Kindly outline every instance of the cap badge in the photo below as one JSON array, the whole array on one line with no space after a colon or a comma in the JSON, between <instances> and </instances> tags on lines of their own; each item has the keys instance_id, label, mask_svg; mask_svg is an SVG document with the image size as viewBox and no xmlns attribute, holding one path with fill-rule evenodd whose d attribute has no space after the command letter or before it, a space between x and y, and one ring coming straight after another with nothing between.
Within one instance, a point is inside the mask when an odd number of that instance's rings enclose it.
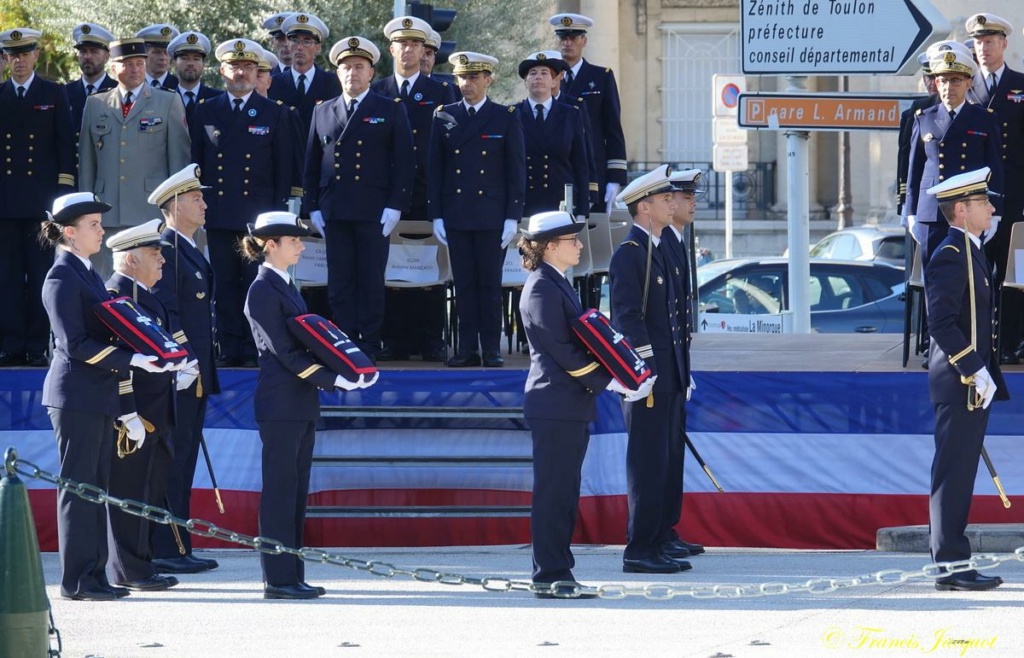
<instances>
[{"instance_id":1,"label":"cap badge","mask_svg":"<svg viewBox=\"0 0 1024 658\"><path fill-rule=\"evenodd\" d=\"M413 24L411 19L409 18L405 18L402 22L402 27L407 29L412 27Z\"/></svg>"},{"instance_id":2,"label":"cap badge","mask_svg":"<svg viewBox=\"0 0 1024 658\"><path fill-rule=\"evenodd\" d=\"M23 36L21 32L17 30L11 32L10 36L12 40L20 40Z\"/></svg>"},{"instance_id":3,"label":"cap badge","mask_svg":"<svg viewBox=\"0 0 1024 658\"><path fill-rule=\"evenodd\" d=\"M538 53L536 59L539 61L543 61L547 59L547 56L543 53Z\"/></svg>"},{"instance_id":4,"label":"cap badge","mask_svg":"<svg viewBox=\"0 0 1024 658\"><path fill-rule=\"evenodd\" d=\"M284 22L284 16L282 15L278 15L275 19L275 23L279 26Z\"/></svg>"},{"instance_id":5,"label":"cap badge","mask_svg":"<svg viewBox=\"0 0 1024 658\"><path fill-rule=\"evenodd\" d=\"M186 40L189 44L194 45L198 43L198 39L197 35L193 34L189 34L186 39Z\"/></svg>"},{"instance_id":6,"label":"cap badge","mask_svg":"<svg viewBox=\"0 0 1024 658\"><path fill-rule=\"evenodd\" d=\"M561 24L566 27L570 26L572 24L572 20L570 17L566 16L561 19Z\"/></svg>"},{"instance_id":7,"label":"cap badge","mask_svg":"<svg viewBox=\"0 0 1024 658\"><path fill-rule=\"evenodd\" d=\"M985 25L987 22L987 18L983 15L978 15L976 18L976 22L980 25Z\"/></svg>"},{"instance_id":8,"label":"cap badge","mask_svg":"<svg viewBox=\"0 0 1024 658\"><path fill-rule=\"evenodd\" d=\"M91 33L91 27L87 24L81 26L80 30L82 34L87 34Z\"/></svg>"},{"instance_id":9,"label":"cap badge","mask_svg":"<svg viewBox=\"0 0 1024 658\"><path fill-rule=\"evenodd\" d=\"M234 45L233 47L235 51L240 52L244 51L246 46L246 44L241 40L237 40Z\"/></svg>"},{"instance_id":10,"label":"cap badge","mask_svg":"<svg viewBox=\"0 0 1024 658\"><path fill-rule=\"evenodd\" d=\"M295 20L299 23L304 24L308 23L309 19L309 17L308 16L304 14L300 14Z\"/></svg>"},{"instance_id":11,"label":"cap badge","mask_svg":"<svg viewBox=\"0 0 1024 658\"><path fill-rule=\"evenodd\" d=\"M196 165L194 169L194 175L196 179L200 178L201 174L200 166Z\"/></svg>"},{"instance_id":12,"label":"cap badge","mask_svg":"<svg viewBox=\"0 0 1024 658\"><path fill-rule=\"evenodd\" d=\"M167 26L163 26L165 27L161 28L160 33L163 36L169 36L171 33L171 28Z\"/></svg>"},{"instance_id":13,"label":"cap badge","mask_svg":"<svg viewBox=\"0 0 1024 658\"><path fill-rule=\"evenodd\" d=\"M351 37L348 42L348 46L351 48L357 48L360 46L360 42L359 38L355 37Z\"/></svg>"},{"instance_id":14,"label":"cap badge","mask_svg":"<svg viewBox=\"0 0 1024 658\"><path fill-rule=\"evenodd\" d=\"M943 61L947 64L951 64L955 62L956 58L955 53L951 52L947 52L943 57Z\"/></svg>"},{"instance_id":15,"label":"cap badge","mask_svg":"<svg viewBox=\"0 0 1024 658\"><path fill-rule=\"evenodd\" d=\"M459 60L458 60L460 65L464 65L468 64L469 60L468 56L464 55L460 55Z\"/></svg>"}]
</instances>

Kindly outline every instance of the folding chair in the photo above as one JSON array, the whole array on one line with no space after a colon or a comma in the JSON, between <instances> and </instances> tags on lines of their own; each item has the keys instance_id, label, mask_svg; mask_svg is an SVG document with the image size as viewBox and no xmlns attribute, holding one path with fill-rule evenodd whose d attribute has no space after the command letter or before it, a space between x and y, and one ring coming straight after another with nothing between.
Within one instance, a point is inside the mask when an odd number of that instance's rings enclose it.
<instances>
[{"instance_id":1,"label":"folding chair","mask_svg":"<svg viewBox=\"0 0 1024 658\"><path fill-rule=\"evenodd\" d=\"M924 348L924 333L925 329L924 308L924 287L922 257L920 246L908 235L907 253L912 264L906 279L904 295L904 316L902 366L906 367L909 360L910 340L913 325L917 325L914 355L920 354Z\"/></svg>"},{"instance_id":2,"label":"folding chair","mask_svg":"<svg viewBox=\"0 0 1024 658\"><path fill-rule=\"evenodd\" d=\"M1024 293L1024 282L1021 277L1016 271L1016 264L1015 253L1024 249L1024 224L1018 222L1012 225L1007 260L1005 264L1005 273L1004 280L999 292L999 316L1000 326L1004 326L1002 317L1004 306L1004 289L1010 288ZM997 342L997 354L1002 356L1002 331L1000 327ZM1019 308L1015 306L1013 311L1019 312Z\"/></svg>"},{"instance_id":3,"label":"folding chair","mask_svg":"<svg viewBox=\"0 0 1024 658\"><path fill-rule=\"evenodd\" d=\"M600 304L601 289L609 269L613 248L611 237L609 216L604 213L592 213L589 220L594 226L586 231L589 235L591 263L591 274L588 289L589 293L588 298L580 298L586 308L597 308Z\"/></svg>"}]
</instances>

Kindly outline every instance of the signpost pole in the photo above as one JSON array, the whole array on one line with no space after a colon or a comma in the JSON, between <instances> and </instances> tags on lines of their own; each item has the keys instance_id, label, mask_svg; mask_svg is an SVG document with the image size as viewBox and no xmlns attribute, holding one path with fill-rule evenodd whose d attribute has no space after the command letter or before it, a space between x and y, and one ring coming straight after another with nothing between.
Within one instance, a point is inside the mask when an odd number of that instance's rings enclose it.
<instances>
[{"instance_id":1,"label":"signpost pole","mask_svg":"<svg viewBox=\"0 0 1024 658\"><path fill-rule=\"evenodd\" d=\"M810 279L809 254L809 135L808 131L790 130L785 133L787 142L787 168L789 179L787 194L789 263L789 302L788 307L793 314L791 333L800 334L810 333L809 283ZM786 91L797 92L806 91L806 76L787 76L789 87Z\"/></svg>"},{"instance_id":2,"label":"signpost pole","mask_svg":"<svg viewBox=\"0 0 1024 658\"><path fill-rule=\"evenodd\" d=\"M724 173L726 177L725 186L725 258L733 258L733 176L734 172L728 171Z\"/></svg>"}]
</instances>

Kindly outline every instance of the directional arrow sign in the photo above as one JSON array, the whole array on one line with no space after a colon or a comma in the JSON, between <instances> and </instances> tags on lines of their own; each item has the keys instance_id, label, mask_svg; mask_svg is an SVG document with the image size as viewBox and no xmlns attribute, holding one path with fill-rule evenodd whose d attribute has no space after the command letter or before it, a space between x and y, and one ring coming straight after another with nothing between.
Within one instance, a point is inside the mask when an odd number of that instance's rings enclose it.
<instances>
[{"instance_id":1,"label":"directional arrow sign","mask_svg":"<svg viewBox=\"0 0 1024 658\"><path fill-rule=\"evenodd\" d=\"M886 130L898 130L901 113L910 107L912 101L923 96L917 95L868 94L812 94L761 93L739 95L738 125L745 128L777 130L782 129L796 129L810 131Z\"/></svg>"},{"instance_id":2,"label":"directional arrow sign","mask_svg":"<svg viewBox=\"0 0 1024 658\"><path fill-rule=\"evenodd\" d=\"M741 0L741 35L742 71L746 74L830 75L835 74L896 74L926 46L949 35L951 23L927 0ZM907 68L907 73L917 72L915 59L914 66Z\"/></svg>"}]
</instances>

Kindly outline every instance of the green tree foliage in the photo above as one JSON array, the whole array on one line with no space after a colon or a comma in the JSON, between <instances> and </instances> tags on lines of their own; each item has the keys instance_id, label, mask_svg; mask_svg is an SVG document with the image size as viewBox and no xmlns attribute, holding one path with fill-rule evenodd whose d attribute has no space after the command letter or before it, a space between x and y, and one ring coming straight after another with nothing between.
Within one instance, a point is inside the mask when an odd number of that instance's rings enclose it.
<instances>
[{"instance_id":1,"label":"green tree foliage","mask_svg":"<svg viewBox=\"0 0 1024 658\"><path fill-rule=\"evenodd\" d=\"M92 22L105 26L118 36L129 36L142 27L155 23L169 23L182 30L195 29L208 36L214 45L231 38L246 37L267 45L267 36L261 25L266 16L285 9L297 9L315 14L327 24L331 33L322 53L320 63L324 67L331 44L344 37L362 36L372 39L382 50L382 60L378 66L378 75L391 74L391 64L382 30L384 25L392 16L393 3L389 0L302 0L294 3L252 0L0 0L0 25L11 26L11 18L5 14L9 6L19 10L47 35L47 50L59 63L47 77L67 79L77 77L70 34L74 26L81 22ZM456 40L458 49L481 52L498 57L500 65L491 94L499 102L511 102L524 96L523 86L517 74L518 62L531 52L554 45L545 18L554 11L552 0L441 0L434 5L458 10L454 25L442 35L447 40ZM208 74L216 81L215 66L208 66ZM450 71L447 64L438 63L438 72Z\"/></svg>"},{"instance_id":2,"label":"green tree foliage","mask_svg":"<svg viewBox=\"0 0 1024 658\"><path fill-rule=\"evenodd\" d=\"M40 55L36 69L38 74L49 79L63 81L67 79L68 73L76 71L76 61L73 53L65 49L62 37L48 29L48 24L44 14L37 11L35 0L0 0L0 31L18 27L26 27L40 30L44 33L40 43ZM4 70L4 79L9 78L10 70Z\"/></svg>"}]
</instances>

